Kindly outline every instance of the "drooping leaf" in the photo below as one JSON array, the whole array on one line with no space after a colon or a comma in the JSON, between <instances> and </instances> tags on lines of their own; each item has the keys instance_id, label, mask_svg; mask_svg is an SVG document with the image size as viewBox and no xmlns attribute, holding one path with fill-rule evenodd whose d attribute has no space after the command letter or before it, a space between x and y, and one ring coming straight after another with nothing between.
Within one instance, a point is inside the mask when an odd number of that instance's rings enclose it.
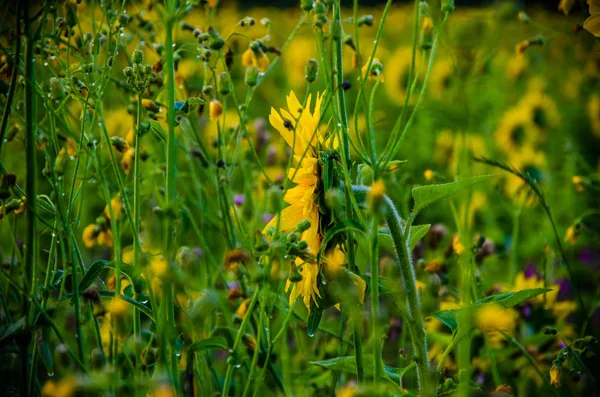
<instances>
[{"instance_id":1,"label":"drooping leaf","mask_svg":"<svg viewBox=\"0 0 600 397\"><path fill-rule=\"evenodd\" d=\"M80 292L85 291L96 279L99 275L102 270L106 267L112 265L113 262L110 262L105 260L101 260L92 264L84 276L81 280L78 287Z\"/></svg>"},{"instance_id":2,"label":"drooping leaf","mask_svg":"<svg viewBox=\"0 0 600 397\"><path fill-rule=\"evenodd\" d=\"M326 369L335 371L355 374L357 373L355 356L347 356L343 357L338 357L326 360L316 361L309 362L311 364L316 365ZM384 364L384 375L387 379L395 382L399 381L404 372L404 369L390 367ZM374 360L373 355L365 354L363 357L363 363L365 375L369 376L373 376L374 372Z\"/></svg>"},{"instance_id":3,"label":"drooping leaf","mask_svg":"<svg viewBox=\"0 0 600 397\"><path fill-rule=\"evenodd\" d=\"M418 212L427 206L439 201L450 197L462 189L467 188L477 183L489 179L495 175L484 175L482 176L476 176L462 179L454 182L443 184L438 184L422 186L417 187L412 190L412 194L414 199L414 210L412 211Z\"/></svg>"},{"instance_id":4,"label":"drooping leaf","mask_svg":"<svg viewBox=\"0 0 600 397\"><path fill-rule=\"evenodd\" d=\"M221 336L214 336L208 338L201 341L196 342L190 345L188 349L188 354L195 352L199 352L204 350L215 349L222 349L227 350L228 348L227 340Z\"/></svg>"},{"instance_id":5,"label":"drooping leaf","mask_svg":"<svg viewBox=\"0 0 600 397\"><path fill-rule=\"evenodd\" d=\"M423 225L415 225L411 227L411 232L410 236L409 245L410 249L412 250L415 246L428 232L431 226L430 224L427 224Z\"/></svg>"},{"instance_id":6,"label":"drooping leaf","mask_svg":"<svg viewBox=\"0 0 600 397\"><path fill-rule=\"evenodd\" d=\"M493 295L484 298L471 305L457 309L438 311L432 314L432 316L439 320L451 329L454 330L460 326L458 316L459 312L473 312L477 307L485 304L494 303L506 308L514 307L534 297L551 291L551 289L545 288L534 288L524 290Z\"/></svg>"}]
</instances>

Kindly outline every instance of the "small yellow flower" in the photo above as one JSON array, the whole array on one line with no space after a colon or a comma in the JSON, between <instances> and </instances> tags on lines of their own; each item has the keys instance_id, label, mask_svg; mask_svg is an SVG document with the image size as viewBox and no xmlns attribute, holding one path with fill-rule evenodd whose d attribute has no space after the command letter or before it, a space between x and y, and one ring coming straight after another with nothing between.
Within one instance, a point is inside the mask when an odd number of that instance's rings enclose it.
<instances>
[{"instance_id":1,"label":"small yellow flower","mask_svg":"<svg viewBox=\"0 0 600 397\"><path fill-rule=\"evenodd\" d=\"M114 218L115 221L118 221L122 210L122 205L121 200L117 197L116 197L111 200L111 204ZM107 205L104 210L104 214L107 219L110 219L110 214L108 205Z\"/></svg>"},{"instance_id":2,"label":"small yellow flower","mask_svg":"<svg viewBox=\"0 0 600 397\"><path fill-rule=\"evenodd\" d=\"M168 264L166 260L161 256L153 256L150 262L150 269L153 275L157 277L162 277L166 275L168 270Z\"/></svg>"},{"instance_id":3,"label":"small yellow flower","mask_svg":"<svg viewBox=\"0 0 600 397\"><path fill-rule=\"evenodd\" d=\"M556 388L559 388L561 385L560 379L562 370L561 366L557 365L558 364L553 364L550 370L550 384Z\"/></svg>"},{"instance_id":4,"label":"small yellow flower","mask_svg":"<svg viewBox=\"0 0 600 397\"><path fill-rule=\"evenodd\" d=\"M369 197L373 200L380 200L384 197L386 189L385 183L381 180L379 179L375 181L374 181L369 192Z\"/></svg>"},{"instance_id":5,"label":"small yellow flower","mask_svg":"<svg viewBox=\"0 0 600 397\"><path fill-rule=\"evenodd\" d=\"M162 383L156 387L152 394L152 397L176 397L176 394L173 388L170 384L166 383ZM209 6L212 2L211 8L212 7L216 4L217 0L208 0Z\"/></svg>"},{"instance_id":6,"label":"small yellow flower","mask_svg":"<svg viewBox=\"0 0 600 397\"><path fill-rule=\"evenodd\" d=\"M427 181L431 181L434 178L435 174L432 170L428 169L424 171L424 176Z\"/></svg>"},{"instance_id":7,"label":"small yellow flower","mask_svg":"<svg viewBox=\"0 0 600 397\"><path fill-rule=\"evenodd\" d=\"M46 381L42 389L41 394L42 397L70 397L75 395L76 387L76 382L74 378L69 377L62 379L56 383L51 380Z\"/></svg>"},{"instance_id":8,"label":"small yellow flower","mask_svg":"<svg viewBox=\"0 0 600 397\"><path fill-rule=\"evenodd\" d=\"M108 309L109 313L115 318L121 318L127 314L129 306L125 301L124 299L120 298L114 298L111 302Z\"/></svg>"},{"instance_id":9,"label":"small yellow flower","mask_svg":"<svg viewBox=\"0 0 600 397\"><path fill-rule=\"evenodd\" d=\"M269 59L265 53L259 48L261 47L251 45L251 47L257 47L255 48L248 48L242 56L242 64L246 67L253 66L257 68L260 72L264 72L268 68L270 63Z\"/></svg>"},{"instance_id":10,"label":"small yellow flower","mask_svg":"<svg viewBox=\"0 0 600 397\"><path fill-rule=\"evenodd\" d=\"M99 245L103 245L107 247L112 247L114 243L114 240L113 235L111 230L101 230L97 237L97 244Z\"/></svg>"},{"instance_id":11,"label":"small yellow flower","mask_svg":"<svg viewBox=\"0 0 600 397\"><path fill-rule=\"evenodd\" d=\"M248 310L251 300L252 299L248 298L243 301L242 302L236 311L236 315L240 318L243 319L245 316Z\"/></svg>"},{"instance_id":12,"label":"small yellow flower","mask_svg":"<svg viewBox=\"0 0 600 397\"><path fill-rule=\"evenodd\" d=\"M560 2L558 6L558 10L562 11L565 14L563 15L568 15L573 6L575 2L575 0L560 0Z\"/></svg>"},{"instance_id":13,"label":"small yellow flower","mask_svg":"<svg viewBox=\"0 0 600 397\"><path fill-rule=\"evenodd\" d=\"M380 62L378 58L373 58L371 65L368 72L368 78L371 80L379 80L382 84L384 81L383 66L381 62ZM367 69L369 66L369 61L362 67L361 71L362 75L367 74Z\"/></svg>"},{"instance_id":14,"label":"small yellow flower","mask_svg":"<svg viewBox=\"0 0 600 397\"><path fill-rule=\"evenodd\" d=\"M442 263L439 259L435 258L426 263L426 264L424 268L425 271L433 273L438 273L441 269L443 264Z\"/></svg>"},{"instance_id":15,"label":"small yellow flower","mask_svg":"<svg viewBox=\"0 0 600 397\"><path fill-rule=\"evenodd\" d=\"M92 248L96 244L96 240L100 231L98 226L95 224L90 224L84 228L82 235L82 239L86 248Z\"/></svg>"},{"instance_id":16,"label":"small yellow flower","mask_svg":"<svg viewBox=\"0 0 600 397\"><path fill-rule=\"evenodd\" d=\"M454 235L452 239L452 246L453 250L456 254L460 256L464 251L464 247L462 244L458 235Z\"/></svg>"},{"instance_id":17,"label":"small yellow flower","mask_svg":"<svg viewBox=\"0 0 600 397\"><path fill-rule=\"evenodd\" d=\"M214 121L215 120L219 118L223 113L223 106L221 102L217 100L213 99L210 103L209 107L210 119Z\"/></svg>"},{"instance_id":18,"label":"small yellow flower","mask_svg":"<svg viewBox=\"0 0 600 397\"><path fill-rule=\"evenodd\" d=\"M509 333L515 328L518 317L517 312L512 309L508 309L496 304L485 304L475 312L474 318L476 326L482 331L487 333L493 345L497 345L500 341L504 339L503 333Z\"/></svg>"},{"instance_id":19,"label":"small yellow flower","mask_svg":"<svg viewBox=\"0 0 600 397\"><path fill-rule=\"evenodd\" d=\"M130 173L133 167L134 160L135 156L135 151L133 148L129 148L124 154L121 160L121 165L125 173L128 174Z\"/></svg>"},{"instance_id":20,"label":"small yellow flower","mask_svg":"<svg viewBox=\"0 0 600 397\"><path fill-rule=\"evenodd\" d=\"M576 243L578 239L580 234L578 228L574 225L570 225L565 232L564 241L569 243L573 245L574 244Z\"/></svg>"}]
</instances>

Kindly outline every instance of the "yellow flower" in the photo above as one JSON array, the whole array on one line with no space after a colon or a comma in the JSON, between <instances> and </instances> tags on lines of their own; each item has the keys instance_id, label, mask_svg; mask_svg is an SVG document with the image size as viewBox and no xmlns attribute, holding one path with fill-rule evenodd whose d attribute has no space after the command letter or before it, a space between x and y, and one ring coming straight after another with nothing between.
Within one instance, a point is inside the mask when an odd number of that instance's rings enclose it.
<instances>
[{"instance_id":1,"label":"yellow flower","mask_svg":"<svg viewBox=\"0 0 600 397\"><path fill-rule=\"evenodd\" d=\"M120 318L126 315L128 311L129 307L129 306L125 301L124 299L120 298L117 297L112 300L109 307L109 313L115 318Z\"/></svg>"},{"instance_id":2,"label":"yellow flower","mask_svg":"<svg viewBox=\"0 0 600 397\"><path fill-rule=\"evenodd\" d=\"M477 327L483 332L487 333L493 345L497 345L505 337L501 333L509 333L515 328L518 317L518 313L512 309L508 309L496 304L485 304L476 311L474 315L474 320Z\"/></svg>"},{"instance_id":3,"label":"yellow flower","mask_svg":"<svg viewBox=\"0 0 600 397\"><path fill-rule=\"evenodd\" d=\"M378 58L373 58L370 68L368 72L368 78L371 80L379 80L382 84L384 81L383 66ZM367 69L369 65L369 61L361 68L361 75L367 74Z\"/></svg>"},{"instance_id":4,"label":"yellow flower","mask_svg":"<svg viewBox=\"0 0 600 397\"><path fill-rule=\"evenodd\" d=\"M98 245L103 245L107 247L112 247L114 243L114 240L112 232L110 229L106 229L108 230L101 230L97 237L97 241L96 241Z\"/></svg>"},{"instance_id":5,"label":"yellow flower","mask_svg":"<svg viewBox=\"0 0 600 397\"><path fill-rule=\"evenodd\" d=\"M388 94L397 104L404 105L408 87L410 82L408 81L410 72L412 55L412 49L409 47L401 47L396 52L386 63L386 71L388 82L385 86ZM408 103L411 103L417 98L414 91ZM420 61L419 51L417 54L416 65L419 65ZM418 75L419 81L422 77L422 74Z\"/></svg>"},{"instance_id":6,"label":"yellow flower","mask_svg":"<svg viewBox=\"0 0 600 397\"><path fill-rule=\"evenodd\" d=\"M575 225L570 225L565 232L564 241L569 243L572 245L576 243L579 237L579 232Z\"/></svg>"},{"instance_id":7,"label":"yellow flower","mask_svg":"<svg viewBox=\"0 0 600 397\"><path fill-rule=\"evenodd\" d=\"M573 313L577 310L577 303L569 300L565 300L563 301L556 302L552 305L551 309L556 319L557 323L563 322L569 315Z\"/></svg>"},{"instance_id":8,"label":"yellow flower","mask_svg":"<svg viewBox=\"0 0 600 397\"><path fill-rule=\"evenodd\" d=\"M425 271L433 273L438 273L441 269L443 264L439 259L435 258L426 263L424 270Z\"/></svg>"},{"instance_id":9,"label":"yellow flower","mask_svg":"<svg viewBox=\"0 0 600 397\"><path fill-rule=\"evenodd\" d=\"M353 397L357 395L356 390L357 392L357 388L355 385L349 384L341 388L337 394L336 393L336 397Z\"/></svg>"},{"instance_id":10,"label":"yellow flower","mask_svg":"<svg viewBox=\"0 0 600 397\"><path fill-rule=\"evenodd\" d=\"M430 80L429 89L432 95L435 99L440 100L443 96L445 92L449 89L451 84L454 71L452 63L447 59L442 59L435 64L431 72Z\"/></svg>"},{"instance_id":11,"label":"yellow flower","mask_svg":"<svg viewBox=\"0 0 600 397\"><path fill-rule=\"evenodd\" d=\"M527 113L530 120L539 128L552 127L556 126L559 122L560 119L557 107L555 102L538 87L534 84L532 88L519 102L517 105L518 108L523 108Z\"/></svg>"},{"instance_id":12,"label":"yellow flower","mask_svg":"<svg viewBox=\"0 0 600 397\"><path fill-rule=\"evenodd\" d=\"M76 388L77 384L74 378L69 377L62 379L56 383L52 380L48 380L44 385L41 392L41 397L70 397L75 395Z\"/></svg>"},{"instance_id":13,"label":"yellow flower","mask_svg":"<svg viewBox=\"0 0 600 397\"><path fill-rule=\"evenodd\" d=\"M514 287L510 290L516 292L523 290L537 288L550 288L553 290L530 299L530 302L542 305L544 303L551 307L556 300L558 293L560 287L556 284L546 286L543 279L539 279L536 275L529 277L525 276L524 272L521 272L516 275L514 282Z\"/></svg>"},{"instance_id":14,"label":"yellow flower","mask_svg":"<svg viewBox=\"0 0 600 397\"><path fill-rule=\"evenodd\" d=\"M453 250L456 254L460 256L464 251L465 250L463 245L462 244L458 235L454 235L452 241L452 246Z\"/></svg>"},{"instance_id":15,"label":"yellow flower","mask_svg":"<svg viewBox=\"0 0 600 397\"><path fill-rule=\"evenodd\" d=\"M553 364L550 370L550 384L556 388L559 388L561 385L560 379L562 370L561 366L557 365L558 364Z\"/></svg>"},{"instance_id":16,"label":"yellow flower","mask_svg":"<svg viewBox=\"0 0 600 397\"><path fill-rule=\"evenodd\" d=\"M84 228L82 235L82 239L86 248L93 248L96 243L96 239L99 233L99 227L95 224L90 224Z\"/></svg>"},{"instance_id":17,"label":"yellow flower","mask_svg":"<svg viewBox=\"0 0 600 397\"><path fill-rule=\"evenodd\" d=\"M282 211L278 217L274 217L266 226L263 233L271 227L276 227L279 223L279 232L286 233L292 232L301 221L306 220L310 221L310 227L302 233L301 239L306 241L309 250L313 255L318 252L320 243L318 234L319 220L318 206L315 202L316 192L319 177L318 172L318 160L315 147L319 142L323 144L325 140L318 130L321 113L321 105L324 95L317 95L314 111L310 112L311 94L307 100L307 108L303 109L295 94L291 92L287 98L288 110L282 109L278 112L272 107L269 119L271 124L281 135L286 142L292 149L297 168L290 168L288 175L290 179L296 186L288 190L283 199L289 206ZM288 279L286 290L291 288L290 297L290 305L294 302L298 296L302 296L305 307L310 308L311 299L317 304L317 298L320 294L317 285L317 278L319 274L319 264L315 261L305 262L297 257L296 264L302 277L300 281L292 284Z\"/></svg>"},{"instance_id":18,"label":"yellow flower","mask_svg":"<svg viewBox=\"0 0 600 397\"><path fill-rule=\"evenodd\" d=\"M166 275L168 270L168 263L162 256L158 255L157 256L153 256L150 262L150 269L152 273L155 277L162 277Z\"/></svg>"},{"instance_id":19,"label":"yellow flower","mask_svg":"<svg viewBox=\"0 0 600 397\"><path fill-rule=\"evenodd\" d=\"M244 318L248 310L251 300L252 299L248 298L243 301L242 302L236 311L237 316L242 319Z\"/></svg>"},{"instance_id":20,"label":"yellow flower","mask_svg":"<svg viewBox=\"0 0 600 397\"><path fill-rule=\"evenodd\" d=\"M123 169L126 174L129 174L133 167L134 159L135 155L135 151L133 148L129 148L124 154L121 160L121 165Z\"/></svg>"},{"instance_id":21,"label":"yellow flower","mask_svg":"<svg viewBox=\"0 0 600 397\"><path fill-rule=\"evenodd\" d=\"M257 45L255 49L249 48L243 53L242 58L242 62L243 66L247 67L252 66L256 67L260 72L264 72L268 68L270 63L268 57Z\"/></svg>"},{"instance_id":22,"label":"yellow flower","mask_svg":"<svg viewBox=\"0 0 600 397\"><path fill-rule=\"evenodd\" d=\"M575 0L560 0L560 2L558 6L558 10L562 11L565 14L563 15L568 15L575 2Z\"/></svg>"},{"instance_id":23,"label":"yellow flower","mask_svg":"<svg viewBox=\"0 0 600 397\"><path fill-rule=\"evenodd\" d=\"M153 397L176 397L177 394L175 392L173 388L170 384L166 383L160 383L154 390L151 395ZM213 6L216 5L217 0L209 0L208 3L211 7L215 7Z\"/></svg>"},{"instance_id":24,"label":"yellow flower","mask_svg":"<svg viewBox=\"0 0 600 397\"><path fill-rule=\"evenodd\" d=\"M522 148L528 145L536 145L541 139L541 133L538 128L534 124L529 112L525 109L521 107L515 107L505 112L494 134L495 140L499 147L505 154L510 155L514 153L522 151Z\"/></svg>"},{"instance_id":25,"label":"yellow flower","mask_svg":"<svg viewBox=\"0 0 600 397\"><path fill-rule=\"evenodd\" d=\"M600 96L596 94L590 97L587 104L587 112L593 132L596 136L600 136Z\"/></svg>"},{"instance_id":26,"label":"yellow flower","mask_svg":"<svg viewBox=\"0 0 600 397\"><path fill-rule=\"evenodd\" d=\"M590 16L586 20L583 25L584 29L588 30L592 34L597 37L600 37L600 0L588 0Z\"/></svg>"},{"instance_id":27,"label":"yellow flower","mask_svg":"<svg viewBox=\"0 0 600 397\"><path fill-rule=\"evenodd\" d=\"M215 120L219 118L223 113L223 106L221 102L217 100L212 100L210 103L209 107L210 119L214 121Z\"/></svg>"},{"instance_id":28,"label":"yellow flower","mask_svg":"<svg viewBox=\"0 0 600 397\"><path fill-rule=\"evenodd\" d=\"M521 78L528 66L529 62L527 57L523 55L516 55L511 58L507 63L505 67L506 72L507 76L515 80Z\"/></svg>"},{"instance_id":29,"label":"yellow flower","mask_svg":"<svg viewBox=\"0 0 600 397\"><path fill-rule=\"evenodd\" d=\"M111 204L114 218L115 221L118 221L119 219L122 208L122 204L120 198L116 197L111 200ZM105 208L104 213L106 218L110 220L110 214L108 204Z\"/></svg>"},{"instance_id":30,"label":"yellow flower","mask_svg":"<svg viewBox=\"0 0 600 397\"><path fill-rule=\"evenodd\" d=\"M431 181L434 178L435 174L432 170L428 169L424 171L424 176L427 181Z\"/></svg>"}]
</instances>

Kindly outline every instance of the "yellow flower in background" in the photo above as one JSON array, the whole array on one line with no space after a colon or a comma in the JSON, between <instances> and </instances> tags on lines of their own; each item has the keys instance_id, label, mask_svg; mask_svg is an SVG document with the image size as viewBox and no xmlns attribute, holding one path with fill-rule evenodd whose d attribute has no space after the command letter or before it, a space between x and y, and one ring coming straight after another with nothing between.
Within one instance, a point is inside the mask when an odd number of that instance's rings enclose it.
<instances>
[{"instance_id":1,"label":"yellow flower in background","mask_svg":"<svg viewBox=\"0 0 600 397\"><path fill-rule=\"evenodd\" d=\"M589 10L590 15L583 24L583 28L585 29L595 36L600 38L600 0L588 0Z\"/></svg>"},{"instance_id":2,"label":"yellow flower in background","mask_svg":"<svg viewBox=\"0 0 600 397\"><path fill-rule=\"evenodd\" d=\"M522 98L517 106L519 109L521 107L527 111L529 117L537 127L541 128L552 127L556 126L559 123L560 119L556 103L546 94L540 89L534 87Z\"/></svg>"},{"instance_id":3,"label":"yellow flower in background","mask_svg":"<svg viewBox=\"0 0 600 397\"><path fill-rule=\"evenodd\" d=\"M117 197L116 197L111 200L111 204L114 218L115 218L115 222L119 220L122 209L122 205L121 200ZM107 219L110 219L110 213L108 205L107 205L104 210L104 214Z\"/></svg>"},{"instance_id":4,"label":"yellow flower in background","mask_svg":"<svg viewBox=\"0 0 600 397\"><path fill-rule=\"evenodd\" d=\"M280 62L283 62L289 86L294 89L303 87L306 82L305 77L305 65L308 60L312 58L317 58L316 46L313 37L297 36L290 44L285 53L285 56L280 57Z\"/></svg>"},{"instance_id":5,"label":"yellow flower in background","mask_svg":"<svg viewBox=\"0 0 600 397\"><path fill-rule=\"evenodd\" d=\"M545 304L550 307L553 305L556 300L560 288L558 284L546 285L545 284L544 280L539 278L535 275L527 277L524 272L519 272L515 278L513 288L509 291L517 292L523 290L537 288L549 288L553 290L531 298L530 302L541 305Z\"/></svg>"},{"instance_id":6,"label":"yellow flower in background","mask_svg":"<svg viewBox=\"0 0 600 397\"><path fill-rule=\"evenodd\" d=\"M515 80L517 80L521 78L527 69L529 65L529 61L527 57L523 54L519 55L514 55L506 64L505 68L507 76Z\"/></svg>"},{"instance_id":7,"label":"yellow flower in background","mask_svg":"<svg viewBox=\"0 0 600 397\"><path fill-rule=\"evenodd\" d=\"M494 134L494 138L498 146L505 154L509 155L521 151L524 146L537 145L541 140L541 131L537 128L532 119L528 110L521 107L513 107L504 113Z\"/></svg>"},{"instance_id":8,"label":"yellow flower in background","mask_svg":"<svg viewBox=\"0 0 600 397\"><path fill-rule=\"evenodd\" d=\"M503 333L507 334L511 332L516 326L518 318L518 313L513 309L508 309L496 304L485 304L476 311L474 315L474 321L477 327L483 332L487 333L493 346L498 346L504 338Z\"/></svg>"},{"instance_id":9,"label":"yellow flower in background","mask_svg":"<svg viewBox=\"0 0 600 397\"><path fill-rule=\"evenodd\" d=\"M399 105L404 105L405 100L409 84L409 77L411 65L412 53L412 49L409 47L402 47L398 49L386 63L387 67L386 68L387 82L385 85L389 97ZM415 100L417 96L415 90L409 101L410 104ZM417 56L416 65L419 65L420 59L420 52L417 52ZM423 76L419 74L419 82Z\"/></svg>"},{"instance_id":10,"label":"yellow flower in background","mask_svg":"<svg viewBox=\"0 0 600 397\"><path fill-rule=\"evenodd\" d=\"M570 11L575 3L576 0L560 0L560 2L558 6L558 10L562 11L565 14L563 15L568 15Z\"/></svg>"},{"instance_id":11,"label":"yellow flower in background","mask_svg":"<svg viewBox=\"0 0 600 397\"><path fill-rule=\"evenodd\" d=\"M302 107L295 94L291 92L287 98L288 110L282 109L278 112L272 107L269 119L271 124L281 135L286 142L292 149L297 168L289 168L288 175L290 179L296 186L288 190L283 199L290 205L282 211L278 217L274 217L264 228L263 234L271 227L279 227L279 232L286 233L292 232L302 220L310 221L310 227L303 232L301 238L307 242L309 251L315 255L319 250L319 237L318 233L319 221L318 207L315 201L315 194L319 178L318 171L318 160L315 148L316 144L326 142L318 129L321 116L321 106L324 95L317 95L314 110L310 111L312 94L308 96L306 109ZM286 287L288 291L291 284L290 305L301 295L306 307L310 309L311 299L317 304L316 297L320 295L317 285L317 278L319 274L319 264L315 261L305 262L298 257L295 262L302 277L300 281L292 284L289 280ZM301 157L306 150L306 156Z\"/></svg>"},{"instance_id":12,"label":"yellow flower in background","mask_svg":"<svg viewBox=\"0 0 600 397\"><path fill-rule=\"evenodd\" d=\"M450 87L452 82L452 78L454 74L454 68L450 60L446 58L444 58L435 63L432 69L430 78L429 91L434 99L440 100Z\"/></svg>"},{"instance_id":13,"label":"yellow flower in background","mask_svg":"<svg viewBox=\"0 0 600 397\"><path fill-rule=\"evenodd\" d=\"M549 372L550 376L550 384L556 388L559 388L561 385L560 376L561 378L562 368L562 363L561 365L553 364Z\"/></svg>"},{"instance_id":14,"label":"yellow flower in background","mask_svg":"<svg viewBox=\"0 0 600 397\"><path fill-rule=\"evenodd\" d=\"M76 392L77 384L76 380L72 377L66 377L55 383L53 380L47 380L42 389L41 394L42 397L68 397L75 396Z\"/></svg>"},{"instance_id":15,"label":"yellow flower in background","mask_svg":"<svg viewBox=\"0 0 600 397\"><path fill-rule=\"evenodd\" d=\"M373 58L370 68L368 72L368 78L371 80L379 80L382 84L384 81L383 66L378 58ZM361 70L361 75L367 75L367 69L369 66L369 60L364 65Z\"/></svg>"},{"instance_id":16,"label":"yellow flower in background","mask_svg":"<svg viewBox=\"0 0 600 397\"><path fill-rule=\"evenodd\" d=\"M600 136L600 95L596 94L591 95L588 101L586 109L587 110L587 114L589 118L592 131L596 136Z\"/></svg>"},{"instance_id":17,"label":"yellow flower in background","mask_svg":"<svg viewBox=\"0 0 600 397\"><path fill-rule=\"evenodd\" d=\"M212 121L219 119L219 118L223 113L223 106L221 102L217 100L213 99L210 103L209 107L210 119Z\"/></svg>"},{"instance_id":18,"label":"yellow flower in background","mask_svg":"<svg viewBox=\"0 0 600 397\"><path fill-rule=\"evenodd\" d=\"M465 249L460 240L460 238L458 235L454 235L452 239L452 246L453 250L456 254L460 256L464 251Z\"/></svg>"},{"instance_id":19,"label":"yellow flower in background","mask_svg":"<svg viewBox=\"0 0 600 397\"><path fill-rule=\"evenodd\" d=\"M564 241L570 243L568 244L574 245L577 241L579 237L579 231L577 227L573 225L572 225L567 228L566 233L565 231Z\"/></svg>"},{"instance_id":20,"label":"yellow flower in background","mask_svg":"<svg viewBox=\"0 0 600 397\"><path fill-rule=\"evenodd\" d=\"M270 63L269 59L257 43L253 42L247 50L243 53L242 58L242 62L243 66L247 67L252 66L256 67L260 72L264 72L268 68Z\"/></svg>"}]
</instances>

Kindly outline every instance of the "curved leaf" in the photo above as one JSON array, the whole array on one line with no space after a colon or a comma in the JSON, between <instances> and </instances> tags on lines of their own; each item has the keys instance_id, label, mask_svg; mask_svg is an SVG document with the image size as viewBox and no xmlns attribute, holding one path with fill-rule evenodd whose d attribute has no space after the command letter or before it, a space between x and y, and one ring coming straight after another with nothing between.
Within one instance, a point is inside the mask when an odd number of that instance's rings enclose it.
<instances>
[{"instance_id":1,"label":"curved leaf","mask_svg":"<svg viewBox=\"0 0 600 397\"><path fill-rule=\"evenodd\" d=\"M471 186L481 181L486 180L496 175L485 175L481 176L477 176L466 178L450 183L429 185L417 187L412 190L412 195L414 199L414 211L417 212L429 205L441 200L448 198L455 194L460 190Z\"/></svg>"}]
</instances>

